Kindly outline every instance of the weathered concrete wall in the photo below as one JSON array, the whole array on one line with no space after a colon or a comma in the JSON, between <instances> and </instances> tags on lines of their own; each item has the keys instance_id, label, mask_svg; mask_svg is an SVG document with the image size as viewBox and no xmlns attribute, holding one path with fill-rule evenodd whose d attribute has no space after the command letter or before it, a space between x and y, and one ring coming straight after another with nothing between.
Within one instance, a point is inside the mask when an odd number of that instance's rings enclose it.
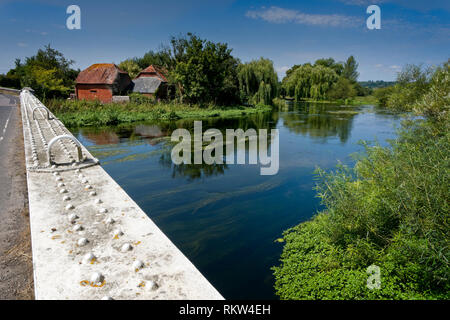
<instances>
[{"instance_id":1,"label":"weathered concrete wall","mask_svg":"<svg viewBox=\"0 0 450 320\"><path fill-rule=\"evenodd\" d=\"M66 139L53 143L51 159L47 158L50 141L59 134L74 137L53 114L49 113L50 120L47 119L47 110L29 91L22 91L20 95L26 156L35 286L36 299L224 299L217 291L108 174L101 167L88 150L81 146L81 160L78 159L77 142ZM33 109L39 106L34 112L36 120L33 120Z\"/></svg>"}]
</instances>

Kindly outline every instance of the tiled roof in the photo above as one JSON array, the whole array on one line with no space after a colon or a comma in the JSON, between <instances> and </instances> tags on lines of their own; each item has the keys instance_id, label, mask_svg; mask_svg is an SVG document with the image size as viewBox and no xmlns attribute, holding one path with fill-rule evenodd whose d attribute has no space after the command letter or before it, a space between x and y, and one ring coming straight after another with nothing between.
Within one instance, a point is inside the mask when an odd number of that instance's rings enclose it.
<instances>
[{"instance_id":1,"label":"tiled roof","mask_svg":"<svg viewBox=\"0 0 450 320\"><path fill-rule=\"evenodd\" d=\"M97 64L94 64L84 70L80 72L76 80L76 83L85 84L111 84L115 83L118 79L118 74L126 74L128 73L118 68L115 64L109 63L101 63Z\"/></svg>"},{"instance_id":2,"label":"tiled roof","mask_svg":"<svg viewBox=\"0 0 450 320\"><path fill-rule=\"evenodd\" d=\"M162 81L167 82L167 79L165 75L166 73L167 72L163 69L153 65L151 65L149 66L140 72L136 78L144 77L155 76L159 77Z\"/></svg>"}]
</instances>

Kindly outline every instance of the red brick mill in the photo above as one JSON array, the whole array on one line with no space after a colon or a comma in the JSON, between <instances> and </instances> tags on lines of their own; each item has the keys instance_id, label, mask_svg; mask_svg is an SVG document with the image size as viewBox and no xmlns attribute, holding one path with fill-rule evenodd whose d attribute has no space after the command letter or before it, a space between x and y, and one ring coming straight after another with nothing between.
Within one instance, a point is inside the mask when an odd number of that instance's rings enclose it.
<instances>
[{"instance_id":1,"label":"red brick mill","mask_svg":"<svg viewBox=\"0 0 450 320\"><path fill-rule=\"evenodd\" d=\"M141 71L136 78L132 81L127 72L123 71L116 65L112 63L99 63L92 65L86 69L80 72L76 80L76 98L80 100L98 100L103 103L108 103L113 101L115 96L125 95L130 92L135 92L149 97L156 96L158 99L167 97L167 79L165 75L165 70L152 65Z\"/></svg>"},{"instance_id":2,"label":"red brick mill","mask_svg":"<svg viewBox=\"0 0 450 320\"><path fill-rule=\"evenodd\" d=\"M128 73L118 68L115 64L109 63L102 63L98 64L94 64L80 72L76 80L76 97L80 100L98 100L104 103L112 102L113 96L125 94L129 89L132 83Z\"/></svg>"}]
</instances>

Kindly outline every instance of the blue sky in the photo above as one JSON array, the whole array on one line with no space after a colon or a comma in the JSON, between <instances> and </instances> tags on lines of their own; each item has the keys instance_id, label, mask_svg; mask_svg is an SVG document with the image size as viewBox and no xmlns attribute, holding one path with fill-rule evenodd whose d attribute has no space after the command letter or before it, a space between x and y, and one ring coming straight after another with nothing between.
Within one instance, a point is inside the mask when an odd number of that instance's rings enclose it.
<instances>
[{"instance_id":1,"label":"blue sky","mask_svg":"<svg viewBox=\"0 0 450 320\"><path fill-rule=\"evenodd\" d=\"M150 49L157 49L161 43L168 43L170 36L190 32L213 41L229 43L234 55L244 61L264 57L272 59L281 78L284 71L293 65L303 63L325 57L332 57L341 62L353 54L359 63L360 80L393 80L402 66L408 63L440 64L450 58L450 1L384 0L335 0L289 1L176 0L154 1L59 1L53 0L31 1L16 1L0 0L0 73L4 73L14 66L14 59L34 55L38 49L49 43L75 62L74 67L82 69L93 63L104 62L118 63L128 57L141 56ZM366 26L366 7L372 3L381 7L381 30L368 30ZM81 30L67 30L66 25L66 9L72 3L81 7Z\"/></svg>"}]
</instances>

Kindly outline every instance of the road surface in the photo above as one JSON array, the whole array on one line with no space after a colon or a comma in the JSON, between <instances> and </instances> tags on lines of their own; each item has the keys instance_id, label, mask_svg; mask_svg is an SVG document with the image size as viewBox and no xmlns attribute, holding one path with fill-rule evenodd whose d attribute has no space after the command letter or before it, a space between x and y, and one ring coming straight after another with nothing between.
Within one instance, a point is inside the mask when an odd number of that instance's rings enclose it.
<instances>
[{"instance_id":1,"label":"road surface","mask_svg":"<svg viewBox=\"0 0 450 320\"><path fill-rule=\"evenodd\" d=\"M26 173L24 157L23 137L20 113L18 106L18 96L0 93L0 299L33 299L33 271L32 267L30 233L28 210L28 202L26 182Z\"/></svg>"}]
</instances>

